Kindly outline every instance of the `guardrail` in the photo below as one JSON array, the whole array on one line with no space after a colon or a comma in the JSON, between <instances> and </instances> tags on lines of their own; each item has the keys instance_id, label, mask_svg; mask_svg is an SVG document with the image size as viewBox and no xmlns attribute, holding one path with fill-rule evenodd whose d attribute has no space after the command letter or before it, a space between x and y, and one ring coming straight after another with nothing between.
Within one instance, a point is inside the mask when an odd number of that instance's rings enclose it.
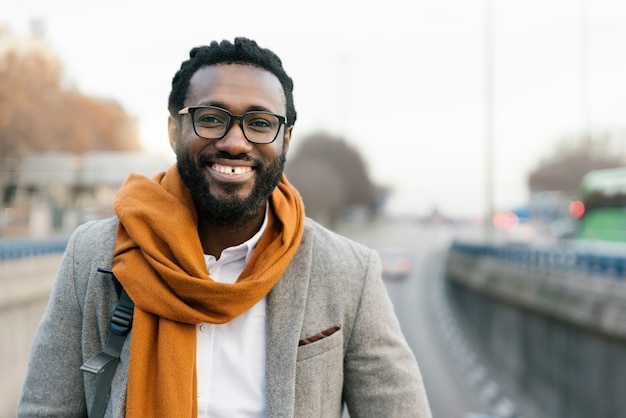
<instances>
[{"instance_id":1,"label":"guardrail","mask_svg":"<svg viewBox=\"0 0 626 418\"><path fill-rule=\"evenodd\" d=\"M0 262L28 257L37 256L63 252L68 244L68 237L63 237L31 238L13 238L0 240Z\"/></svg>"},{"instance_id":2,"label":"guardrail","mask_svg":"<svg viewBox=\"0 0 626 418\"><path fill-rule=\"evenodd\" d=\"M520 242L508 243L482 243L454 241L450 249L475 257L484 257L503 262L513 263L528 268L567 272L587 273L595 275L601 275L620 280L626 280L626 245L609 243L587 242L583 241L577 242L566 242L548 246Z\"/></svg>"}]
</instances>

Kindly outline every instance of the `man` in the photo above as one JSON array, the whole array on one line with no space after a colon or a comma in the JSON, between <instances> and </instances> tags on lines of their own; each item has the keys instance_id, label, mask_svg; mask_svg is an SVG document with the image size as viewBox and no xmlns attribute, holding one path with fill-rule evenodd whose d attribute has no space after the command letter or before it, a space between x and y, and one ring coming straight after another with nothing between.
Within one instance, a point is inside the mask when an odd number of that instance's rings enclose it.
<instances>
[{"instance_id":1,"label":"man","mask_svg":"<svg viewBox=\"0 0 626 418\"><path fill-rule=\"evenodd\" d=\"M168 133L178 164L151 180L132 174L120 190L115 203L117 218L89 223L79 227L70 240L51 298L36 336L18 413L22 416L85 416L96 395L96 376L80 371L81 365L104 348L109 338L109 320L119 298L106 270L110 268L135 304L132 330L123 347L106 408L106 417L340 417L345 402L351 417L430 417L430 412L418 366L402 334L380 276L380 261L373 251L330 232L306 217L300 197L282 174L296 116L292 95L293 85L277 56L247 38L193 49L173 79L169 102Z\"/></svg>"}]
</instances>

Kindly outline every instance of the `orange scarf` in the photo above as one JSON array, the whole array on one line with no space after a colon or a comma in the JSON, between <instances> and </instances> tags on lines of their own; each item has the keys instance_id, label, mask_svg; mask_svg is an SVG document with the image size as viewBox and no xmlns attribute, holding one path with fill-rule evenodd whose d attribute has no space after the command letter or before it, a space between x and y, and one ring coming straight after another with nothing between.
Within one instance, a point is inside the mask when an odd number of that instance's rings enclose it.
<instances>
[{"instance_id":1,"label":"orange scarf","mask_svg":"<svg viewBox=\"0 0 626 418\"><path fill-rule=\"evenodd\" d=\"M197 417L197 404L195 359L196 351L196 324L204 322L218 324L226 323L246 311L269 293L285 271L300 243L304 224L304 210L300 197L284 176L271 196L267 228L256 247L248 264L236 283L230 284L215 282L209 277L198 233L197 216L192 197L182 181L174 164L167 172L158 174L153 180L137 175L131 175L119 191L114 207L119 218L113 270L135 304L130 356L126 417Z\"/></svg>"}]
</instances>

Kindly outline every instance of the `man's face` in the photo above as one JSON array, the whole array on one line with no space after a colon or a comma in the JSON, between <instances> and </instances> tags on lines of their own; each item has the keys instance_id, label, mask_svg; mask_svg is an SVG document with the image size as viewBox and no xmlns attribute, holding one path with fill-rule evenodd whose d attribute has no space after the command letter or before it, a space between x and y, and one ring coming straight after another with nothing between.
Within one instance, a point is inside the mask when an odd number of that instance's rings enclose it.
<instances>
[{"instance_id":1,"label":"man's face","mask_svg":"<svg viewBox=\"0 0 626 418\"><path fill-rule=\"evenodd\" d=\"M277 139L271 144L253 144L245 139L239 122L234 122L224 137L220 140L202 139L195 134L190 116L184 114L181 118L169 118L169 131L170 141L177 157L178 170L185 185L189 188L198 208L199 215L212 223L233 225L244 222L258 213L259 206L264 204L280 180L290 139L292 127L281 126ZM237 115L260 109L284 116L286 111L285 97L279 79L268 71L248 65L231 64L208 66L200 69L191 78L185 106L217 106Z\"/></svg>"}]
</instances>

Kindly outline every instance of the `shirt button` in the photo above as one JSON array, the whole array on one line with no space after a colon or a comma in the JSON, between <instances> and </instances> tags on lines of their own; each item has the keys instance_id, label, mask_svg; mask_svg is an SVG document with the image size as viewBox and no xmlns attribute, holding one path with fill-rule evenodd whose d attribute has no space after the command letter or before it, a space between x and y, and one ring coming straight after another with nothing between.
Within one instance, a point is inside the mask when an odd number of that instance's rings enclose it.
<instances>
[{"instance_id":1,"label":"shirt button","mask_svg":"<svg viewBox=\"0 0 626 418\"><path fill-rule=\"evenodd\" d=\"M208 332L209 328L208 324L204 323L200 325L200 331L204 333Z\"/></svg>"}]
</instances>

